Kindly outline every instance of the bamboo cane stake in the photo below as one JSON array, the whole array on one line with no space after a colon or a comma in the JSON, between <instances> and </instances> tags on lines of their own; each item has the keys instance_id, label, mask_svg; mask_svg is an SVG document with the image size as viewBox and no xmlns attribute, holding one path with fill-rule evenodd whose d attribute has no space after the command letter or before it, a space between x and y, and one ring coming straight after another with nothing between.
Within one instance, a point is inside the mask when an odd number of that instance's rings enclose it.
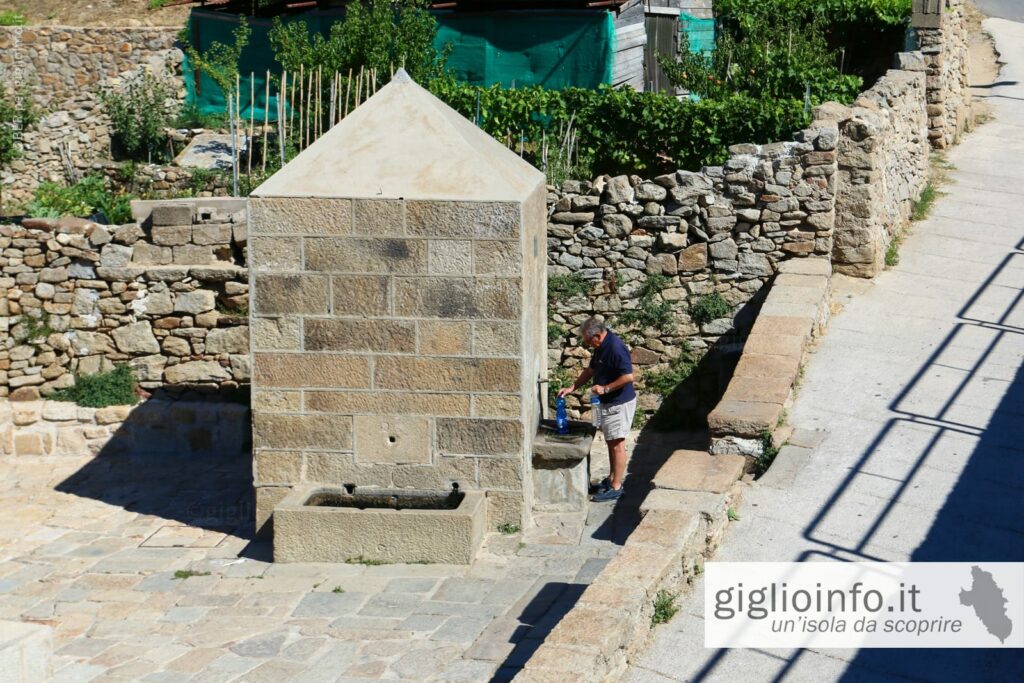
<instances>
[{"instance_id":1,"label":"bamboo cane stake","mask_svg":"<svg viewBox=\"0 0 1024 683\"><path fill-rule=\"evenodd\" d=\"M287 91L284 86L279 90L278 103L278 144L280 159L280 165L282 168L285 164L285 115Z\"/></svg>"},{"instance_id":2,"label":"bamboo cane stake","mask_svg":"<svg viewBox=\"0 0 1024 683\"><path fill-rule=\"evenodd\" d=\"M346 83L345 96L344 112L344 116L347 116L349 109L349 99L351 90L352 80L352 70L350 67Z\"/></svg>"},{"instance_id":3,"label":"bamboo cane stake","mask_svg":"<svg viewBox=\"0 0 1024 683\"><path fill-rule=\"evenodd\" d=\"M252 154L254 134L254 108L255 98L254 91L255 85L254 76L254 72L250 71L250 109L249 124L247 146L247 181L251 187Z\"/></svg>"},{"instance_id":4,"label":"bamboo cane stake","mask_svg":"<svg viewBox=\"0 0 1024 683\"><path fill-rule=\"evenodd\" d=\"M302 103L302 85L306 82L305 73L305 65L299 65L299 110L298 114L299 118L299 138L296 142L296 146L297 150L301 150L302 146L302 112L303 108Z\"/></svg>"},{"instance_id":5,"label":"bamboo cane stake","mask_svg":"<svg viewBox=\"0 0 1024 683\"><path fill-rule=\"evenodd\" d=\"M316 106L315 117L314 140L319 138L322 133L322 94L323 90L322 85L322 66L318 64L316 79Z\"/></svg>"},{"instance_id":6,"label":"bamboo cane stake","mask_svg":"<svg viewBox=\"0 0 1024 683\"><path fill-rule=\"evenodd\" d=\"M315 75L314 75L312 68L307 80L306 103L306 110L305 114L306 118L305 143L305 147L308 147L311 142L312 133L311 129L314 122L311 117L315 114L315 108L313 98L313 91Z\"/></svg>"},{"instance_id":7,"label":"bamboo cane stake","mask_svg":"<svg viewBox=\"0 0 1024 683\"><path fill-rule=\"evenodd\" d=\"M269 117L270 87L270 71L267 69L265 84L265 98L263 132L263 138L261 166L261 175L264 175L266 170L267 144Z\"/></svg>"}]
</instances>

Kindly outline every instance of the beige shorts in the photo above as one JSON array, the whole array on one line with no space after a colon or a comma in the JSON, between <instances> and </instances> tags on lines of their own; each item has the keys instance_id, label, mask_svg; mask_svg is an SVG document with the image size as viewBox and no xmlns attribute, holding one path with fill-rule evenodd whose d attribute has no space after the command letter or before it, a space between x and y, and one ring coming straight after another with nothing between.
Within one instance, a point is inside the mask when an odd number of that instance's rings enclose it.
<instances>
[{"instance_id":1,"label":"beige shorts","mask_svg":"<svg viewBox=\"0 0 1024 683\"><path fill-rule=\"evenodd\" d=\"M609 441L626 438L631 430L637 403L636 397L628 402L621 404L601 406L601 430L605 440Z\"/></svg>"}]
</instances>

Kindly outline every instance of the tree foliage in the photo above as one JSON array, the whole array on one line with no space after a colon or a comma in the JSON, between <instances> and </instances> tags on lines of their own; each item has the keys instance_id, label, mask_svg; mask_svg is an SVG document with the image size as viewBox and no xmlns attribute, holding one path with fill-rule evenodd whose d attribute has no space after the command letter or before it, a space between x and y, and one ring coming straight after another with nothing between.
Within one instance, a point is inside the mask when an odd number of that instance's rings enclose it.
<instances>
[{"instance_id":1,"label":"tree foliage","mask_svg":"<svg viewBox=\"0 0 1024 683\"><path fill-rule=\"evenodd\" d=\"M428 13L426 0L369 0L349 3L344 21L334 23L326 37L310 30L306 22L300 20L287 22L276 16L269 38L276 60L291 73L300 69L313 70L319 67L328 74L340 71L376 70L380 80L386 81L394 68L403 67L420 83L442 75L444 67L444 54L439 54L434 45L437 28L436 20Z\"/></svg>"},{"instance_id":2,"label":"tree foliage","mask_svg":"<svg viewBox=\"0 0 1024 683\"><path fill-rule=\"evenodd\" d=\"M245 18L240 16L240 23L233 32L234 40L231 44L226 44L215 41L205 50L201 52L191 45L186 45L185 50L194 67L207 74L225 94L233 92L239 76L239 62L242 52L249 43L251 31Z\"/></svg>"}]
</instances>

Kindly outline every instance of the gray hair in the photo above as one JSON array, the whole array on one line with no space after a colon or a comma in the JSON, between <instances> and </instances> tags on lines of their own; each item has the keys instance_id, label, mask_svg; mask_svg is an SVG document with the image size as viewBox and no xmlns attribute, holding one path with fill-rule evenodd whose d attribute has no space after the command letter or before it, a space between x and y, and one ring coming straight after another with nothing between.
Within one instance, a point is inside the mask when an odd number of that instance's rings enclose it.
<instances>
[{"instance_id":1,"label":"gray hair","mask_svg":"<svg viewBox=\"0 0 1024 683\"><path fill-rule=\"evenodd\" d=\"M581 324L581 335L585 338L591 338L607 330L608 329L604 321L596 317L590 317Z\"/></svg>"}]
</instances>

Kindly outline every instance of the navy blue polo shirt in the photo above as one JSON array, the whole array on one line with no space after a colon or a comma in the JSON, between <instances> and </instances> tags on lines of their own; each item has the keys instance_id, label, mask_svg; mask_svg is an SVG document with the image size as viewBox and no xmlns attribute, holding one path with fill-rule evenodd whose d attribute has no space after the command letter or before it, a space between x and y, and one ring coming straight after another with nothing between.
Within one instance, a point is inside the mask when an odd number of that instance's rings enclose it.
<instances>
[{"instance_id":1,"label":"navy blue polo shirt","mask_svg":"<svg viewBox=\"0 0 1024 683\"><path fill-rule=\"evenodd\" d=\"M604 386L616 380L623 375L631 374L633 370L630 352L620 338L613 333L609 331L599 346L594 352L589 367L594 371L593 384ZM616 390L600 396L600 402L605 405L615 405L629 402L636 397L634 385L630 382Z\"/></svg>"}]
</instances>

